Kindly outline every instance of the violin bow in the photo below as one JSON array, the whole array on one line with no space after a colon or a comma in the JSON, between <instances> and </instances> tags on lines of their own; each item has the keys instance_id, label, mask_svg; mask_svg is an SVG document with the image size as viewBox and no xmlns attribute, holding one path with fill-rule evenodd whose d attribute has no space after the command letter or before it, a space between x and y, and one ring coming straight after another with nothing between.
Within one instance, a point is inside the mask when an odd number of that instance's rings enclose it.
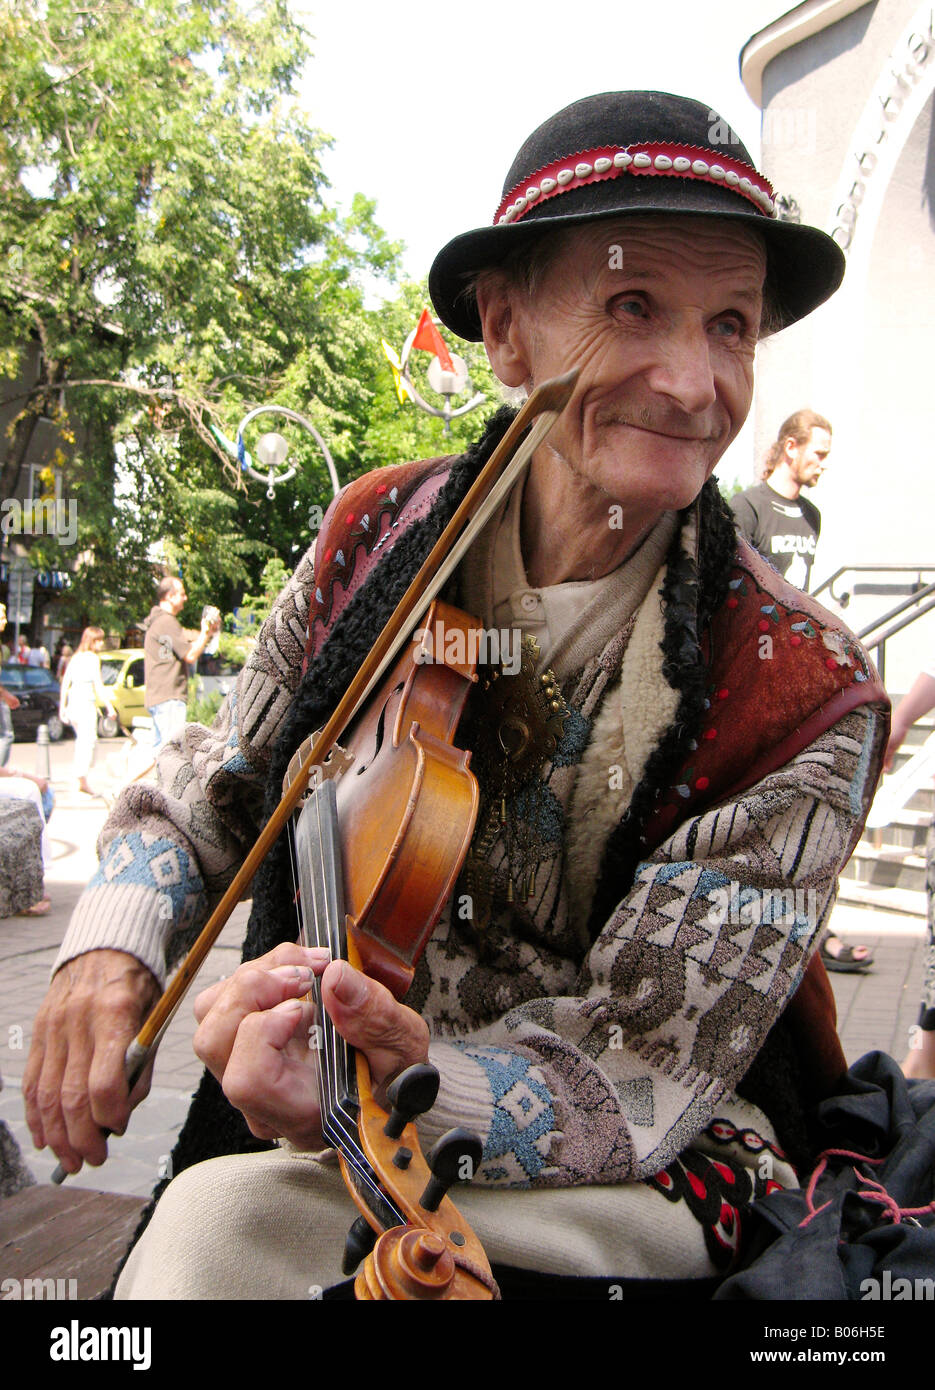
<instances>
[{"instance_id":1,"label":"violin bow","mask_svg":"<svg viewBox=\"0 0 935 1390\"><path fill-rule=\"evenodd\" d=\"M129 1091L133 1088L159 1044L214 943L304 794L313 767L321 765L345 728L351 723L431 602L445 584L476 537L509 492L571 398L579 373L576 369L540 384L526 401L438 539L331 716L319 734L294 778L185 958L126 1051L124 1066ZM68 1175L60 1163L51 1177L52 1183L61 1183Z\"/></svg>"}]
</instances>

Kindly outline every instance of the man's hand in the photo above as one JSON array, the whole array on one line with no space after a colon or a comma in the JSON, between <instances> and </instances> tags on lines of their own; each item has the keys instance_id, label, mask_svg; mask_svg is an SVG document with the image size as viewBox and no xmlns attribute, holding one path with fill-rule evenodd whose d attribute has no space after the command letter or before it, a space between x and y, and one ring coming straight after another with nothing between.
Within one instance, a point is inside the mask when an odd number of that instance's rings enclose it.
<instances>
[{"instance_id":1,"label":"man's hand","mask_svg":"<svg viewBox=\"0 0 935 1390\"><path fill-rule=\"evenodd\" d=\"M195 1037L195 1050L217 1078L227 1096L243 1113L252 1132L261 1139L285 1138L302 1150L321 1146L321 1120L318 1097L316 1031L313 1007L304 1000L315 974L321 976L323 1003L338 1032L368 1058L375 1091L380 1092L404 1067L427 1060L429 1032L422 1018L395 1000L388 990L340 961L330 963L327 951L282 944L266 956L240 967L231 978L200 994L194 1006L200 1025Z\"/></svg>"},{"instance_id":2,"label":"man's hand","mask_svg":"<svg viewBox=\"0 0 935 1390\"><path fill-rule=\"evenodd\" d=\"M124 1073L124 1054L161 991L151 972L127 952L96 949L73 959L57 972L37 1016L23 1086L27 1122L37 1148L51 1147L68 1173L78 1172L85 1160L95 1167L104 1162L107 1152L103 1129L122 1134L133 1107L148 1094L150 1079L148 1068L129 1097Z\"/></svg>"},{"instance_id":3,"label":"man's hand","mask_svg":"<svg viewBox=\"0 0 935 1390\"><path fill-rule=\"evenodd\" d=\"M0 686L0 699L7 705L10 710L14 710L20 708L20 700L11 692L7 691L4 687Z\"/></svg>"}]
</instances>

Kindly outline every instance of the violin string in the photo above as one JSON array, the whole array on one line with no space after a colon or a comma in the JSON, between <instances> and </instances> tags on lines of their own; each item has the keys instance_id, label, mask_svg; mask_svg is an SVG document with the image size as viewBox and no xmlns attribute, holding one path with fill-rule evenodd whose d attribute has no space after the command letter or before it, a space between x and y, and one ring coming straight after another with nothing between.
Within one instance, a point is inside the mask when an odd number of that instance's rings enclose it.
<instances>
[{"instance_id":1,"label":"violin string","mask_svg":"<svg viewBox=\"0 0 935 1390\"><path fill-rule=\"evenodd\" d=\"M376 1214L386 1225L405 1224L405 1219L379 1185L376 1175L360 1145L356 1111L350 1112L339 1089L340 1080L348 1081L351 1076L352 1051L337 1032L321 1002L320 986L316 980L313 992L317 1007L319 1032L317 1040L319 1047L318 1083L323 1122L322 1135L339 1149L358 1180L358 1186ZM312 793L317 835L309 835L311 853L305 858L310 870L311 912L316 944L328 948L334 960L343 955L340 924L333 910L324 863L325 830L322 818L321 797L317 788ZM301 890L297 889L296 899L302 940L307 946L311 943ZM297 849L293 826L290 822L289 840L293 861L293 882L296 878Z\"/></svg>"},{"instance_id":2,"label":"violin string","mask_svg":"<svg viewBox=\"0 0 935 1390\"><path fill-rule=\"evenodd\" d=\"M352 1114L343 1101L353 1075L353 1051L339 1034L318 999L323 1038L326 1042L327 1069L330 1077L329 1109L328 1124L346 1160L350 1163L372 1201L379 1204L379 1215L386 1224L403 1224L404 1219L379 1186L376 1176L360 1145L356 1110ZM322 821L322 803L325 793L317 790L314 794L317 829L317 852L313 857L313 907L319 944L327 944L334 959L343 955L341 924L337 918L325 874L325 828ZM391 1220L385 1221L388 1206Z\"/></svg>"},{"instance_id":3,"label":"violin string","mask_svg":"<svg viewBox=\"0 0 935 1390\"><path fill-rule=\"evenodd\" d=\"M362 1185L379 1201L385 1201L357 1141L356 1121L348 1115L338 1097L336 1069L335 1030L321 1004L320 993L317 983L314 991L318 1011L319 1043L318 1087L323 1121L323 1136L339 1148L358 1176ZM328 947L336 955L322 856L314 851L310 857L311 916L315 931L315 944ZM312 945L300 890L296 899L303 944ZM320 806L315 796L315 810L320 835L322 831ZM295 841L290 824L290 846L295 854ZM293 860L293 878L295 882L295 860Z\"/></svg>"}]
</instances>

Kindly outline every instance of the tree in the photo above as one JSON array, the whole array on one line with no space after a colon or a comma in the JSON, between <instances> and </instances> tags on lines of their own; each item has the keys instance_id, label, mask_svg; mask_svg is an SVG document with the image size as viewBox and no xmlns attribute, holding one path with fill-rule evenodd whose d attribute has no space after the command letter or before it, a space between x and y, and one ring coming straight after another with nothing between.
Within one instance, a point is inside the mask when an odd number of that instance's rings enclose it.
<instances>
[{"instance_id":1,"label":"tree","mask_svg":"<svg viewBox=\"0 0 935 1390\"><path fill-rule=\"evenodd\" d=\"M0 369L14 381L27 344L40 345L39 380L18 390L17 411L0 471L0 495L11 495L40 417L50 417L77 440L65 464L65 494L78 500L80 553L70 601L77 610L146 611L150 594L147 553L153 539L173 533L179 558L232 587L247 582L276 545L255 522L262 508L239 488L238 471L215 442L209 424L230 428L251 405L292 393L297 361L316 368L316 396L325 422L341 431L359 406L348 372L361 348L343 326L362 307L354 275L393 272L397 252L375 225L372 206L360 198L344 222L327 208L319 156L326 142L290 100L293 83L308 53L305 38L282 0L269 0L247 12L234 0L50 0L43 4L14 0L0 15L0 262L8 270L0 296ZM43 559L62 564L52 542L41 542Z\"/></svg>"}]
</instances>

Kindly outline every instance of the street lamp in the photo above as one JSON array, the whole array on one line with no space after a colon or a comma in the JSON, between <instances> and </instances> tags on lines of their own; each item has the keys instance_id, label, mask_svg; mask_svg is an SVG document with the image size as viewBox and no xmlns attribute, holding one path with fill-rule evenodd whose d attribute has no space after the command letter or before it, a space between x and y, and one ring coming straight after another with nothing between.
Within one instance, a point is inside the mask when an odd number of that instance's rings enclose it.
<instances>
[{"instance_id":1,"label":"street lamp","mask_svg":"<svg viewBox=\"0 0 935 1390\"><path fill-rule=\"evenodd\" d=\"M452 397L460 394L470 384L469 369L463 358L453 352L449 354L454 370L449 372L442 367L437 355L432 357L427 367L427 379L432 391L442 396L444 401L442 410L431 404L422 396L414 384L409 368L409 359L420 324L407 336L399 362L399 368L407 391L417 406L425 412L443 420L446 434L450 433L450 421L474 410L486 400L484 393L477 392L463 405L452 408Z\"/></svg>"},{"instance_id":2,"label":"street lamp","mask_svg":"<svg viewBox=\"0 0 935 1390\"><path fill-rule=\"evenodd\" d=\"M279 414L299 424L312 435L322 453L329 475L335 497L341 488L332 457L325 442L313 424L306 418L295 411L279 405L262 405L246 414L238 427L236 439L236 453L242 469L258 481L267 483L267 499L273 499L276 486L290 480L297 472L295 464L279 472L288 452L288 441L280 434L272 431L261 436L256 445L256 456L258 461L266 470L265 475L253 467L251 456L246 451L243 435L246 426L262 414Z\"/></svg>"}]
</instances>

